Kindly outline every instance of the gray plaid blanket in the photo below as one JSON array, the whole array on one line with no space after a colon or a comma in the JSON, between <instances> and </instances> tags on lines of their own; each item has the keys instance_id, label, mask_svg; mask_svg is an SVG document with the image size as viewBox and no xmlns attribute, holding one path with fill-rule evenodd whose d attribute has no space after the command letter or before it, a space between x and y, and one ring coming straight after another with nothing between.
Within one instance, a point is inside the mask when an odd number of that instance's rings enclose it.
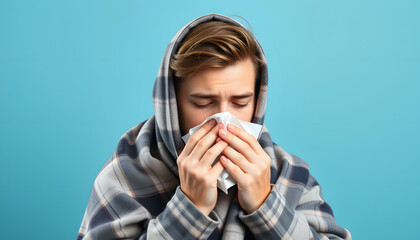
<instances>
[{"instance_id":1,"label":"gray plaid blanket","mask_svg":"<svg viewBox=\"0 0 420 240\"><path fill-rule=\"evenodd\" d=\"M216 208L207 216L197 209L179 188L178 169L176 163L177 156L184 147L179 127L173 77L169 67L169 61L183 38L191 28L203 22L216 20L229 22L245 27L231 18L216 14L210 14L195 19L179 30L166 49L153 90L154 115L126 132L120 139L116 149L97 176L92 191L78 235L77 239L248 239L351 239L350 232L336 223L332 210L322 197L320 185L310 173L308 164L298 157L285 151L273 142L264 123L268 81L267 66L263 66L259 74L260 82L257 106L252 122L264 125L258 141L271 158L271 178L272 190L265 202L257 211L247 215L240 207L237 198L237 188L230 189L228 195L219 192ZM263 50L258 43L258 52L265 59Z\"/></svg>"}]
</instances>

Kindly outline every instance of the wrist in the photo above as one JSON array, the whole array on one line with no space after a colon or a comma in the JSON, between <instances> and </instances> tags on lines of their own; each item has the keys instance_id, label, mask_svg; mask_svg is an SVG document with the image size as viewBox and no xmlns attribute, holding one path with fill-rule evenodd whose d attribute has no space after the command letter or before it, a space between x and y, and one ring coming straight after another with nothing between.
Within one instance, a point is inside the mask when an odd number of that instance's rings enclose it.
<instances>
[{"instance_id":1,"label":"wrist","mask_svg":"<svg viewBox=\"0 0 420 240\"><path fill-rule=\"evenodd\" d=\"M247 209L244 209L244 211L248 214L250 214L254 212L260 208L264 203L267 199L272 190L272 185L270 184L263 195L262 200L258 201L256 205L251 208Z\"/></svg>"},{"instance_id":2,"label":"wrist","mask_svg":"<svg viewBox=\"0 0 420 240\"><path fill-rule=\"evenodd\" d=\"M208 216L212 210L213 209L211 209L207 207L208 208L204 207L200 207L194 204L197 208L199 210L205 215Z\"/></svg>"}]
</instances>

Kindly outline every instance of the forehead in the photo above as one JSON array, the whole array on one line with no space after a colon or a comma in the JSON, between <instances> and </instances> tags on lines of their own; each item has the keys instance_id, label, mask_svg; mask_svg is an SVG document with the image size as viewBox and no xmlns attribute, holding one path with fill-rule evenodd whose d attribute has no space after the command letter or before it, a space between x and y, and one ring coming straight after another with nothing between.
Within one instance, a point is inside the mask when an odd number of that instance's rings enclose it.
<instances>
[{"instance_id":1,"label":"forehead","mask_svg":"<svg viewBox=\"0 0 420 240\"><path fill-rule=\"evenodd\" d=\"M242 91L246 90L254 92L255 83L256 79L255 68L252 60L248 59L244 61L238 61L233 64L223 68L214 68L208 69L201 71L189 79L185 79L184 84L188 91L192 91L197 90L202 91L206 91L227 90L235 92L236 91Z\"/></svg>"}]
</instances>

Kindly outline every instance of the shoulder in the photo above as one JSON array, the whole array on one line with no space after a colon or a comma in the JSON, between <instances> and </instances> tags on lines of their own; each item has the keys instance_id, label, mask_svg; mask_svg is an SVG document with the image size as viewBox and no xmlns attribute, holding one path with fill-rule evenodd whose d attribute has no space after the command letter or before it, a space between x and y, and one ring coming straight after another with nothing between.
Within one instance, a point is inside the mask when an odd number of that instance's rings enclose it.
<instances>
[{"instance_id":1,"label":"shoulder","mask_svg":"<svg viewBox=\"0 0 420 240\"><path fill-rule=\"evenodd\" d=\"M115 184L119 185L122 183L120 179L126 179L125 173L127 168L132 168L132 165L136 163L139 157L141 151L141 147L137 143L142 131L146 128L144 126L150 121L150 117L149 119L139 123L131 128L127 131L120 137L116 147L112 154L99 172L95 180L95 184L106 183L108 186L112 181L113 185Z\"/></svg>"},{"instance_id":2,"label":"shoulder","mask_svg":"<svg viewBox=\"0 0 420 240\"><path fill-rule=\"evenodd\" d=\"M275 184L279 191L291 202L297 202L302 194L305 190L311 178L310 169L308 163L296 155L285 151L283 148L274 143L274 150L276 157L278 168L277 178Z\"/></svg>"},{"instance_id":3,"label":"shoulder","mask_svg":"<svg viewBox=\"0 0 420 240\"><path fill-rule=\"evenodd\" d=\"M136 144L140 136L145 128L143 126L147 125L150 119L149 119L138 124L127 131L120 137L115 153L117 156L126 155L131 158L136 158L139 154L140 150L138 144Z\"/></svg>"},{"instance_id":4,"label":"shoulder","mask_svg":"<svg viewBox=\"0 0 420 240\"><path fill-rule=\"evenodd\" d=\"M153 155L157 145L155 138L154 123L152 118L138 124L126 132L120 139L117 146L112 155L96 177L94 185L96 189L101 189L102 192L112 192L118 194L124 194L135 198L135 200L146 206L152 205L156 202L167 201L168 192L173 193L178 183L177 179L159 157Z\"/></svg>"},{"instance_id":5,"label":"shoulder","mask_svg":"<svg viewBox=\"0 0 420 240\"><path fill-rule=\"evenodd\" d=\"M277 158L281 160L281 161L282 166L292 169L300 169L300 171L308 172L306 173L309 174L310 168L308 163L296 155L288 152L286 151L281 147L275 143L273 143L274 152L276 157Z\"/></svg>"}]
</instances>

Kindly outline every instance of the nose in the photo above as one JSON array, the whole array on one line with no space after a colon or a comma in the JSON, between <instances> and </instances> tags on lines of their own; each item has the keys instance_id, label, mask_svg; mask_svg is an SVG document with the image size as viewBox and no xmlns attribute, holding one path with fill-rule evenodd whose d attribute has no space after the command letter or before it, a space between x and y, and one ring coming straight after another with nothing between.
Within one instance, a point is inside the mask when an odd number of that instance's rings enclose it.
<instances>
[{"instance_id":1,"label":"nose","mask_svg":"<svg viewBox=\"0 0 420 240\"><path fill-rule=\"evenodd\" d=\"M220 102L219 105L219 112L229 112L229 106L228 102Z\"/></svg>"}]
</instances>

